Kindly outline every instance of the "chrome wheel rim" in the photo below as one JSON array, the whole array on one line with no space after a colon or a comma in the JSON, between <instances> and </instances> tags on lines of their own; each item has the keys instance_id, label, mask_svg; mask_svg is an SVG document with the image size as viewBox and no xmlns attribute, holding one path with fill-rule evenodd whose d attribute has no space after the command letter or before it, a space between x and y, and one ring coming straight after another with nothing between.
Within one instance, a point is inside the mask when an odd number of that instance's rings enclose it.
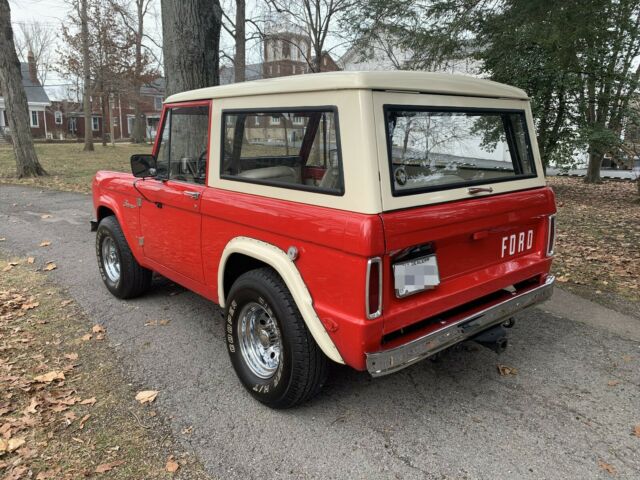
<instances>
[{"instance_id":1,"label":"chrome wheel rim","mask_svg":"<svg viewBox=\"0 0 640 480\"><path fill-rule=\"evenodd\" d=\"M254 375L263 379L267 379L273 376L280 364L282 344L280 332L276 321L265 307L255 302L249 302L242 309L239 315L238 328L238 335L241 353L246 364Z\"/></svg>"},{"instance_id":2,"label":"chrome wheel rim","mask_svg":"<svg viewBox=\"0 0 640 480\"><path fill-rule=\"evenodd\" d=\"M103 264L106 276L111 282L116 283L119 281L120 275L120 261L114 240L110 237L105 237L101 247Z\"/></svg>"}]
</instances>

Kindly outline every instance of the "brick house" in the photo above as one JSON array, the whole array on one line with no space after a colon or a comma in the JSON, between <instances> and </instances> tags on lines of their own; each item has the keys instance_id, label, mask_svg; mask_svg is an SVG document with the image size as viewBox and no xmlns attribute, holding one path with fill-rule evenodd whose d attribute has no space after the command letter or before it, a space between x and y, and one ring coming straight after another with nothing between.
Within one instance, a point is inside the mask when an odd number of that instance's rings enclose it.
<instances>
[{"instance_id":1,"label":"brick house","mask_svg":"<svg viewBox=\"0 0 640 480\"><path fill-rule=\"evenodd\" d=\"M129 96L116 94L111 97L107 109L106 121L103 120L102 110L99 99L92 99L92 130L94 138L101 138L103 130L103 121L106 129L107 136L111 135L111 126L108 122L113 121L113 133L115 141L130 139L132 135L135 112L134 100ZM46 112L48 125L53 125L52 136L56 139L84 138L84 116L82 104L68 101L53 101ZM165 78L159 78L140 88L141 110L146 120L146 137L154 140L160 118L165 93Z\"/></svg>"},{"instance_id":2,"label":"brick house","mask_svg":"<svg viewBox=\"0 0 640 480\"><path fill-rule=\"evenodd\" d=\"M284 30L270 29L264 37L263 44L263 62L245 65L245 77L246 81L268 78L273 78L308 73L310 72L309 63L313 63L315 59L311 52L311 42L307 34L291 25ZM325 72L342 70L328 52L323 52L320 64L320 71ZM227 84L234 83L234 68L229 66L223 66L220 70L220 84Z\"/></svg>"},{"instance_id":3,"label":"brick house","mask_svg":"<svg viewBox=\"0 0 640 480\"><path fill-rule=\"evenodd\" d=\"M45 90L37 78L37 71L35 61L31 51L28 55L28 62L20 64L23 85L25 89L29 111L29 118L32 136L35 138L46 138L48 131L47 119L45 113L46 108L52 105ZM0 91L0 141L6 141L5 136L10 136L10 131L5 104L5 100Z\"/></svg>"}]
</instances>

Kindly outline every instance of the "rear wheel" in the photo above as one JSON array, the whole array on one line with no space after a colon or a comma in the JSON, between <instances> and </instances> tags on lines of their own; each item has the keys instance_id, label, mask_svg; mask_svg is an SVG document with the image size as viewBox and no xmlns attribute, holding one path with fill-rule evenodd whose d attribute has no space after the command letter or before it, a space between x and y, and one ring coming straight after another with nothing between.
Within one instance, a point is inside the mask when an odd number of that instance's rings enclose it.
<instances>
[{"instance_id":1,"label":"rear wheel","mask_svg":"<svg viewBox=\"0 0 640 480\"><path fill-rule=\"evenodd\" d=\"M277 273L267 267L245 273L236 280L229 293L226 310L226 339L231 360L237 375L244 386L256 399L272 408L289 408L304 402L319 392L327 377L328 361L309 332L290 293Z\"/></svg>"},{"instance_id":2,"label":"rear wheel","mask_svg":"<svg viewBox=\"0 0 640 480\"><path fill-rule=\"evenodd\" d=\"M152 276L151 271L139 265L134 257L118 222L114 216L108 216L101 220L97 230L96 239L96 253L101 276L108 290L115 296L122 299L133 298L142 294L150 287Z\"/></svg>"}]
</instances>

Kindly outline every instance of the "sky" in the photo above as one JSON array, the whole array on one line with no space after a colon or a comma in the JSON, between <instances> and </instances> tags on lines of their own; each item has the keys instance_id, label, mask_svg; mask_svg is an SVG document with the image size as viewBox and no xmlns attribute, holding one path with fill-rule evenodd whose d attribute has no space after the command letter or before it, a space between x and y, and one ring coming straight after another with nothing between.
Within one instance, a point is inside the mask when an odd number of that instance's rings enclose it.
<instances>
[{"instance_id":1,"label":"sky","mask_svg":"<svg viewBox=\"0 0 640 480\"><path fill-rule=\"evenodd\" d=\"M20 24L42 23L57 32L61 32L61 26L71 9L70 0L9 0L14 31L18 31ZM47 75L45 86L50 98L57 100L70 97L67 91L71 81L64 78L58 73L51 70ZM161 44L162 31L160 11L160 0L151 0L150 14L145 21L146 32L155 40L157 44ZM259 18L264 16L264 0L247 0L246 14L248 18ZM256 40L248 42L247 48L247 63L258 62L260 57L260 45ZM226 52L233 53L233 40L226 31L222 28L221 48ZM227 12L233 12L234 0L221 0L222 9ZM158 58L162 58L162 52L151 42L146 42ZM337 45L328 37L327 42L327 48ZM251 25L247 23L247 37L252 34ZM61 35L57 34L57 42L61 41ZM339 56L339 52L342 48L334 52Z\"/></svg>"}]
</instances>

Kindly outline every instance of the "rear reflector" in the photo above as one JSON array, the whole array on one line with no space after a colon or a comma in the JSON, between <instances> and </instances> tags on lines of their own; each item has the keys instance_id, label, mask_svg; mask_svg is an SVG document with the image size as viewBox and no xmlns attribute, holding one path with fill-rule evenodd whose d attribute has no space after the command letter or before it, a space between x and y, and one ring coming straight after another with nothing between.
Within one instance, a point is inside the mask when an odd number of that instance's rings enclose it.
<instances>
[{"instance_id":1,"label":"rear reflector","mask_svg":"<svg viewBox=\"0 0 640 480\"><path fill-rule=\"evenodd\" d=\"M548 233L547 252L547 256L553 256L555 249L556 227L556 215L551 215L548 219Z\"/></svg>"},{"instance_id":2,"label":"rear reflector","mask_svg":"<svg viewBox=\"0 0 640 480\"><path fill-rule=\"evenodd\" d=\"M367 319L374 319L379 317L382 312L382 263L381 258L377 257L369 260L367 264L365 301L366 313Z\"/></svg>"}]
</instances>

